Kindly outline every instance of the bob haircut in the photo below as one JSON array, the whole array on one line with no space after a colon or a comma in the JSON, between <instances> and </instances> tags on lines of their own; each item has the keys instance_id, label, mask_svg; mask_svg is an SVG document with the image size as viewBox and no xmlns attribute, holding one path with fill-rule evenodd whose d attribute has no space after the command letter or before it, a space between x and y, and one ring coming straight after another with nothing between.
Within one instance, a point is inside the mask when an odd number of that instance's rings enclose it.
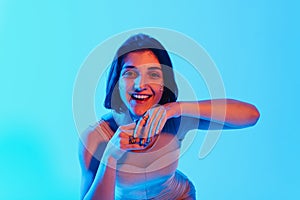
<instances>
[{"instance_id":1,"label":"bob haircut","mask_svg":"<svg viewBox=\"0 0 300 200\"><path fill-rule=\"evenodd\" d=\"M110 68L107 81L106 88L106 97L104 103L105 108L109 109L113 109L118 112L122 112L126 108L120 97L118 86L120 75L122 69L123 61L127 54L131 52L144 51L148 50L152 51L159 61L162 67L164 86L163 93L159 103L161 105L171 102L175 102L177 100L178 92L177 84L176 84L173 71L173 67L168 53L161 43L155 39L147 35L141 33L132 36L125 41L117 51Z\"/></svg>"}]
</instances>

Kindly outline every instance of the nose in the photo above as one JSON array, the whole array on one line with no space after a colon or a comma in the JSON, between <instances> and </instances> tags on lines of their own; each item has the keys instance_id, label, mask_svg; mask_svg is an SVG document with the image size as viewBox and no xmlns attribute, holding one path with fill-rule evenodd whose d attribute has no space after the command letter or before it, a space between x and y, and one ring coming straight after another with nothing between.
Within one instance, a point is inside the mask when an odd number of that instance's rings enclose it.
<instances>
[{"instance_id":1,"label":"nose","mask_svg":"<svg viewBox=\"0 0 300 200\"><path fill-rule=\"evenodd\" d=\"M134 89L140 91L144 90L146 85L146 81L144 77L143 76L139 76L135 79L134 84Z\"/></svg>"}]
</instances>

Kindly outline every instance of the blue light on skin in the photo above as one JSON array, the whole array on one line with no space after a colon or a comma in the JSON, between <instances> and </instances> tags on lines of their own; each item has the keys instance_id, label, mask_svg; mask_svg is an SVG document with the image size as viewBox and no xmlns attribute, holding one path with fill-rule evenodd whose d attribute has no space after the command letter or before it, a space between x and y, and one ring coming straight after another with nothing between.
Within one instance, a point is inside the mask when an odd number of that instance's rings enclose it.
<instances>
[{"instance_id":1,"label":"blue light on skin","mask_svg":"<svg viewBox=\"0 0 300 200\"><path fill-rule=\"evenodd\" d=\"M132 115L137 116L134 118L138 118L141 116L154 105L158 104L162 96L162 92L161 87L163 84L163 77L161 67L159 62L155 55L150 51L140 51L129 53L125 58L121 73L119 84L119 91L121 99ZM143 95L150 96L144 100L138 100L133 97L133 95Z\"/></svg>"},{"instance_id":2,"label":"blue light on skin","mask_svg":"<svg viewBox=\"0 0 300 200\"><path fill-rule=\"evenodd\" d=\"M78 139L72 116L71 101L74 79L81 64L92 49L102 41L115 34L127 30L147 26L156 26L174 29L190 36L204 47L216 63L221 73L229 96L255 103L261 111L261 120L255 127L236 131L226 131L211 154L203 160L198 160L197 155L204 135L200 132L188 151L180 158L179 169L185 173L196 186L198 199L214 200L221 199L297 199L300 178L298 172L300 167L297 154L299 150L298 117L298 98L299 64L298 57L299 31L297 27L299 17L298 2L272 1L211 1L172 2L172 8L169 1L154 1L146 7L137 1L116 3L112 1L101 2L65 1L59 3L55 1L49 2L5 0L0 3L1 20L0 25L0 65L1 71L0 128L1 186L0 199L20 199L21 193L23 199L78 199L80 184L80 169L77 158L77 145ZM107 112L103 108L103 94L97 95L96 110L100 113ZM198 97L205 99L209 97L204 86ZM184 70L184 63L174 62L174 66ZM131 10L134 6L134 12L127 12L124 18L124 10ZM184 94L184 88L178 90Z\"/></svg>"}]
</instances>

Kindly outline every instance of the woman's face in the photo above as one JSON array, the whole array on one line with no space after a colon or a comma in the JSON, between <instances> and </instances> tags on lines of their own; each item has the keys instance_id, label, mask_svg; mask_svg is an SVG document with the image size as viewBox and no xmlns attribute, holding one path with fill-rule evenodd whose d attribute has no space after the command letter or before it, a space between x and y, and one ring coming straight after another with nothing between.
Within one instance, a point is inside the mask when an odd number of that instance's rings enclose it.
<instances>
[{"instance_id":1,"label":"woman's face","mask_svg":"<svg viewBox=\"0 0 300 200\"><path fill-rule=\"evenodd\" d=\"M142 116L146 111L159 102L162 96L163 90L163 77L162 68L156 56L149 50L142 51L132 52L126 55L124 59L119 81L119 90L120 96L123 102L132 114L136 116Z\"/></svg>"}]
</instances>

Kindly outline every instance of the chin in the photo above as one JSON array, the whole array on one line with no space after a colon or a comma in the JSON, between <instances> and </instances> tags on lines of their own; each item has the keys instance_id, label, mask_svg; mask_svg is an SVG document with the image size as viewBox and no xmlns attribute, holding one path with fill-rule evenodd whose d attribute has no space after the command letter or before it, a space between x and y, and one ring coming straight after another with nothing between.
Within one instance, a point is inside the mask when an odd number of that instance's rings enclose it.
<instances>
[{"instance_id":1,"label":"chin","mask_svg":"<svg viewBox=\"0 0 300 200\"><path fill-rule=\"evenodd\" d=\"M152 106L146 105L139 105L137 106L133 106L129 108L131 109L129 109L132 115L133 114L135 116L140 117L144 115L151 107Z\"/></svg>"},{"instance_id":2,"label":"chin","mask_svg":"<svg viewBox=\"0 0 300 200\"><path fill-rule=\"evenodd\" d=\"M140 117L144 115L147 111L148 110L140 110L132 109L131 112L132 114L138 117Z\"/></svg>"},{"instance_id":3,"label":"chin","mask_svg":"<svg viewBox=\"0 0 300 200\"><path fill-rule=\"evenodd\" d=\"M139 117L143 116L150 108L157 104L156 101L150 101L142 103L131 103L130 104L131 100L129 100L127 106L128 104L128 109L129 109L132 115Z\"/></svg>"}]
</instances>

